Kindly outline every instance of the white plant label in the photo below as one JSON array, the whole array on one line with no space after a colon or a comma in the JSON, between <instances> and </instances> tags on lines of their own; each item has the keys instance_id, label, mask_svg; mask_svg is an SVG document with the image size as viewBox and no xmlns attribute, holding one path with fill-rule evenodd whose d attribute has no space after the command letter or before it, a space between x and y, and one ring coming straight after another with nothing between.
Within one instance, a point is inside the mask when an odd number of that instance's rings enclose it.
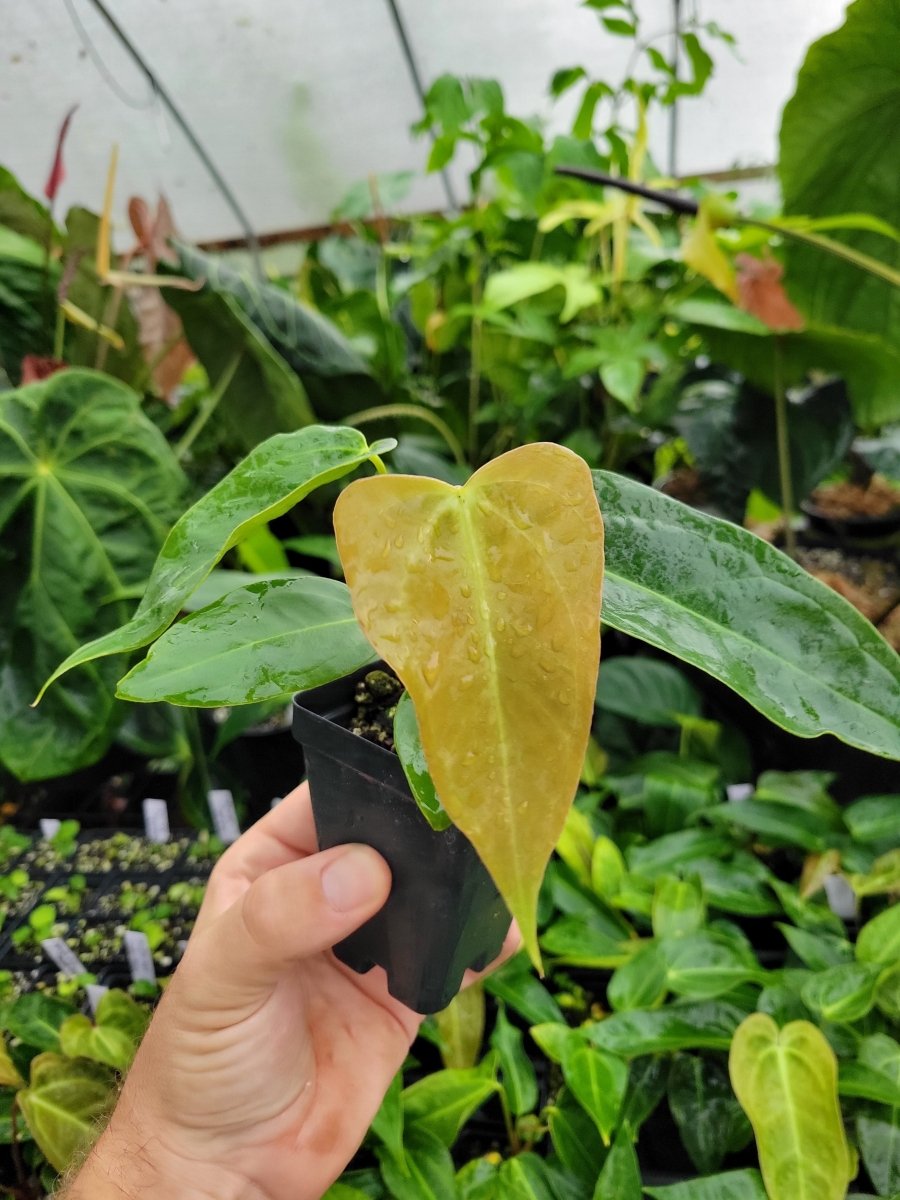
<instances>
[{"instance_id":1,"label":"white plant label","mask_svg":"<svg viewBox=\"0 0 900 1200\"><path fill-rule=\"evenodd\" d=\"M61 972L72 977L86 974L87 970L75 953L62 938L52 938L44 940L41 944L45 953L53 962Z\"/></svg>"},{"instance_id":2,"label":"white plant label","mask_svg":"<svg viewBox=\"0 0 900 1200\"><path fill-rule=\"evenodd\" d=\"M154 843L165 843L169 841L171 836L167 803L163 799L145 798L142 805L145 830L147 838Z\"/></svg>"},{"instance_id":3,"label":"white plant label","mask_svg":"<svg viewBox=\"0 0 900 1200\"><path fill-rule=\"evenodd\" d=\"M237 818L234 801L231 791L226 789L213 789L208 794L208 802L214 825L216 834L223 843L230 844L237 840L240 835L240 829Z\"/></svg>"},{"instance_id":4,"label":"white plant label","mask_svg":"<svg viewBox=\"0 0 900 1200\"><path fill-rule=\"evenodd\" d=\"M844 877L835 873L826 877L824 881L824 887L829 906L834 913L843 920L848 921L854 919L858 912L858 901L854 890Z\"/></svg>"},{"instance_id":5,"label":"white plant label","mask_svg":"<svg viewBox=\"0 0 900 1200\"><path fill-rule=\"evenodd\" d=\"M106 985L92 984L87 986L87 996L92 1015L96 1015L97 1008L102 998L109 990Z\"/></svg>"},{"instance_id":6,"label":"white plant label","mask_svg":"<svg viewBox=\"0 0 900 1200\"><path fill-rule=\"evenodd\" d=\"M270 803L270 811L275 809L282 801L283 797L274 797Z\"/></svg>"},{"instance_id":7,"label":"white plant label","mask_svg":"<svg viewBox=\"0 0 900 1200\"><path fill-rule=\"evenodd\" d=\"M149 943L145 934L139 931L129 930L124 933L124 943L130 971L133 981L156 982L155 968Z\"/></svg>"},{"instance_id":8,"label":"white plant label","mask_svg":"<svg viewBox=\"0 0 900 1200\"><path fill-rule=\"evenodd\" d=\"M747 783L739 783L726 786L727 801L734 803L738 803L747 799L753 794L754 790L753 784Z\"/></svg>"},{"instance_id":9,"label":"white plant label","mask_svg":"<svg viewBox=\"0 0 900 1200\"><path fill-rule=\"evenodd\" d=\"M44 839L49 840L53 838L59 831L61 823L59 819L46 818L40 819L40 827L41 835Z\"/></svg>"}]
</instances>

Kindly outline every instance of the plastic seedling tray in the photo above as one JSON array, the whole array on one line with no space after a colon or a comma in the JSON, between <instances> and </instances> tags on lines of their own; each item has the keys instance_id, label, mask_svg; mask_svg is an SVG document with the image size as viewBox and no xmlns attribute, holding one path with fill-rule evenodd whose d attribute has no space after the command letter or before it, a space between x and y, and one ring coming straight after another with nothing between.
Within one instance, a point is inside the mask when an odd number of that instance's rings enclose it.
<instances>
[{"instance_id":1,"label":"plastic seedling tray","mask_svg":"<svg viewBox=\"0 0 900 1200\"><path fill-rule=\"evenodd\" d=\"M436 1012L445 1007L456 993L467 968L481 969L498 954L509 926L510 917L491 878L467 838L455 826L436 833L421 814L411 794L398 756L354 734L349 728L356 682L374 668L369 666L346 678L295 697L293 734L304 750L320 849L348 842L365 842L383 855L394 877L390 898L378 914L334 949L339 960L361 974L378 964L387 971L389 993L418 1013Z\"/></svg>"}]
</instances>

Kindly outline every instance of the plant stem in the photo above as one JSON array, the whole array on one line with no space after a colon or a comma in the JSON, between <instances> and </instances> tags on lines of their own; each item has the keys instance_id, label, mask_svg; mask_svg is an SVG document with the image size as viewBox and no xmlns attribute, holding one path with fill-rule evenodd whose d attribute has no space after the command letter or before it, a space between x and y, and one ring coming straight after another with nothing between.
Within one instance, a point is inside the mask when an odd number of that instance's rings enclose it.
<instances>
[{"instance_id":1,"label":"plant stem","mask_svg":"<svg viewBox=\"0 0 900 1200\"><path fill-rule=\"evenodd\" d=\"M472 319L471 342L471 354L468 401L468 455L472 466L476 467L477 449L477 420L480 392L482 320L480 316L476 315ZM482 299L481 266L480 257L475 260L476 274L472 297L473 308L477 311Z\"/></svg>"},{"instance_id":2,"label":"plant stem","mask_svg":"<svg viewBox=\"0 0 900 1200\"><path fill-rule=\"evenodd\" d=\"M515 1124L509 1107L505 1093L501 1088L499 1094L510 1150L515 1155L520 1153L522 1149L521 1141L516 1130Z\"/></svg>"},{"instance_id":3,"label":"plant stem","mask_svg":"<svg viewBox=\"0 0 900 1200\"><path fill-rule=\"evenodd\" d=\"M777 450L779 474L780 495L785 524L785 551L791 558L795 558L797 549L795 532L792 523L795 510L791 465L786 392L783 381L782 358L782 348L780 336L776 334L773 339L773 368Z\"/></svg>"},{"instance_id":4,"label":"plant stem","mask_svg":"<svg viewBox=\"0 0 900 1200\"><path fill-rule=\"evenodd\" d=\"M357 426L380 419L392 417L406 417L421 420L433 426L443 437L458 465L465 467L467 463L461 443L445 421L429 409L412 404L396 403L370 408L351 415L345 419L346 425Z\"/></svg>"},{"instance_id":5,"label":"plant stem","mask_svg":"<svg viewBox=\"0 0 900 1200\"><path fill-rule=\"evenodd\" d=\"M62 360L64 348L65 330L65 316L61 302L57 307L54 336L53 351L53 357L58 361Z\"/></svg>"},{"instance_id":6,"label":"plant stem","mask_svg":"<svg viewBox=\"0 0 900 1200\"><path fill-rule=\"evenodd\" d=\"M190 426L175 448L176 459L182 463L193 443L215 411L231 383L243 355L242 348L236 354L220 376L213 391L205 398Z\"/></svg>"}]
</instances>

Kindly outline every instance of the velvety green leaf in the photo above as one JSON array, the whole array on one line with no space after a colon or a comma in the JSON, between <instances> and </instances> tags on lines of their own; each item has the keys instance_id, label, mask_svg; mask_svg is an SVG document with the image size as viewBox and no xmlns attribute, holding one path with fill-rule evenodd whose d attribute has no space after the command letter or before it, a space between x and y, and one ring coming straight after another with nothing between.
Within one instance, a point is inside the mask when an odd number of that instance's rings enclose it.
<instances>
[{"instance_id":1,"label":"velvety green leaf","mask_svg":"<svg viewBox=\"0 0 900 1200\"><path fill-rule=\"evenodd\" d=\"M779 725L800 736L813 737L829 731L850 744L889 757L900 757L900 730L896 699L900 691L900 658L851 605L767 543L735 525L707 516L636 482L604 472L593 473L605 520L607 542L603 618L608 624L660 648L720 679Z\"/></svg>"},{"instance_id":2,"label":"velvety green leaf","mask_svg":"<svg viewBox=\"0 0 900 1200\"><path fill-rule=\"evenodd\" d=\"M752 1130L732 1090L726 1067L713 1058L679 1054L674 1059L669 1077L668 1102L683 1144L698 1171L705 1175L714 1172L726 1155L743 1147L752 1138Z\"/></svg>"},{"instance_id":3,"label":"velvety green leaf","mask_svg":"<svg viewBox=\"0 0 900 1200\"><path fill-rule=\"evenodd\" d=\"M227 550L237 544L250 530L283 514L315 488L340 478L385 449L391 444L369 445L357 430L310 426L292 433L278 435L259 446L181 517L166 539L137 610L124 626L77 649L57 668L47 685L76 666L109 655L135 650L158 637L176 617L184 601L192 594Z\"/></svg>"},{"instance_id":4,"label":"velvety green leaf","mask_svg":"<svg viewBox=\"0 0 900 1200\"><path fill-rule=\"evenodd\" d=\"M22 995L15 1000L6 1015L5 1024L8 1031L28 1045L43 1051L59 1050L59 1031L62 1024L74 1011L72 1005L55 997L39 992L30 992Z\"/></svg>"},{"instance_id":5,"label":"velvety green leaf","mask_svg":"<svg viewBox=\"0 0 900 1200\"><path fill-rule=\"evenodd\" d=\"M555 847L556 854L560 857L581 885L587 889L591 885L591 866L594 842L594 832L589 816L577 807L571 807L567 813L563 827Z\"/></svg>"},{"instance_id":6,"label":"velvety green leaf","mask_svg":"<svg viewBox=\"0 0 900 1200\"><path fill-rule=\"evenodd\" d=\"M440 831L447 828L451 822L437 795L430 775L422 746L414 705L408 693L404 691L397 706L394 718L394 745L414 798L419 808L433 829Z\"/></svg>"},{"instance_id":7,"label":"velvety green leaf","mask_svg":"<svg viewBox=\"0 0 900 1200\"><path fill-rule=\"evenodd\" d=\"M833 773L816 771L795 771L789 772L765 771L758 778L753 799L798 808L820 819L822 823L831 828L841 829L842 820L840 808L828 793L827 788L834 778Z\"/></svg>"},{"instance_id":8,"label":"velvety green leaf","mask_svg":"<svg viewBox=\"0 0 900 1200\"><path fill-rule=\"evenodd\" d=\"M895 1107L900 1107L900 1043L885 1034L875 1034L864 1038L860 1042L857 1060L840 1064L839 1091L841 1095L855 1096Z\"/></svg>"},{"instance_id":9,"label":"velvety green leaf","mask_svg":"<svg viewBox=\"0 0 900 1200\"><path fill-rule=\"evenodd\" d=\"M456 1200L457 1194L453 1162L449 1152L442 1142L432 1134L420 1129L410 1130L405 1140L405 1159L403 1164L399 1163L385 1147L380 1147L377 1152L381 1166L381 1171L390 1195L397 1200Z\"/></svg>"},{"instance_id":10,"label":"velvety green leaf","mask_svg":"<svg viewBox=\"0 0 900 1200\"><path fill-rule=\"evenodd\" d=\"M880 856L865 874L852 874L847 877L857 897L886 894L900 891L900 847Z\"/></svg>"},{"instance_id":11,"label":"velvety green leaf","mask_svg":"<svg viewBox=\"0 0 900 1200\"><path fill-rule=\"evenodd\" d=\"M767 803L754 800L746 800L739 803L729 803L706 811L705 816L719 825L732 826L752 833L770 845L798 847L811 852L819 852L827 848L828 838L820 819L813 814L781 804Z\"/></svg>"},{"instance_id":12,"label":"velvety green leaf","mask_svg":"<svg viewBox=\"0 0 900 1200\"><path fill-rule=\"evenodd\" d=\"M876 845L883 842L892 844L897 835L898 823L900 823L900 794L878 795L865 797L848 806L843 813L844 820L855 840Z\"/></svg>"},{"instance_id":13,"label":"velvety green leaf","mask_svg":"<svg viewBox=\"0 0 900 1200\"><path fill-rule=\"evenodd\" d=\"M568 1089L563 1088L558 1096L555 1103L545 1110L553 1148L563 1163L585 1186L593 1188L605 1157L604 1147L594 1122L572 1096Z\"/></svg>"},{"instance_id":14,"label":"velvety green leaf","mask_svg":"<svg viewBox=\"0 0 900 1200\"><path fill-rule=\"evenodd\" d=\"M863 963L890 964L900 961L900 904L893 904L864 925L860 931L856 945L856 957Z\"/></svg>"},{"instance_id":15,"label":"velvety green leaf","mask_svg":"<svg viewBox=\"0 0 900 1200\"><path fill-rule=\"evenodd\" d=\"M489 1097L500 1090L498 1083L479 1068L447 1069L430 1074L405 1089L402 1094L402 1113L407 1126L412 1129L423 1129L432 1134L448 1147L452 1147L466 1122Z\"/></svg>"},{"instance_id":16,"label":"velvety green leaf","mask_svg":"<svg viewBox=\"0 0 900 1200\"><path fill-rule=\"evenodd\" d=\"M624 964L616 969L607 987L607 999L614 1011L655 1008L663 1001L668 990L666 962L656 945L645 945Z\"/></svg>"},{"instance_id":17,"label":"velvety green leaf","mask_svg":"<svg viewBox=\"0 0 900 1200\"><path fill-rule=\"evenodd\" d=\"M790 947L806 966L817 971L823 971L829 968L853 961L853 947L847 940L824 932L815 933L789 925L776 922L777 928L782 932Z\"/></svg>"},{"instance_id":18,"label":"velvety green leaf","mask_svg":"<svg viewBox=\"0 0 900 1200\"><path fill-rule=\"evenodd\" d=\"M759 1172L752 1169L743 1169L669 1185L645 1188L645 1193L654 1200L769 1200Z\"/></svg>"},{"instance_id":19,"label":"velvety green leaf","mask_svg":"<svg viewBox=\"0 0 900 1200\"><path fill-rule=\"evenodd\" d=\"M617 1134L615 1141L607 1157L597 1181L593 1195L593 1200L642 1200L643 1193L640 1172L637 1159L629 1130L623 1127Z\"/></svg>"},{"instance_id":20,"label":"velvety green leaf","mask_svg":"<svg viewBox=\"0 0 900 1200\"><path fill-rule=\"evenodd\" d=\"M123 990L111 987L100 999L97 1005L95 1016L95 1022L98 1027L114 1029L128 1037L135 1046L139 1043L145 1032L149 1023L150 1016L145 1005L140 1004Z\"/></svg>"},{"instance_id":21,"label":"velvety green leaf","mask_svg":"<svg viewBox=\"0 0 900 1200\"><path fill-rule=\"evenodd\" d=\"M11 1058L4 1039L0 1035L0 1088L17 1088L24 1085L24 1080Z\"/></svg>"},{"instance_id":22,"label":"velvety green leaf","mask_svg":"<svg viewBox=\"0 0 900 1200\"><path fill-rule=\"evenodd\" d=\"M628 1067L622 1058L588 1045L576 1046L572 1045L564 1054L562 1065L566 1084L580 1104L594 1121L605 1145L609 1146L611 1135L616 1126L628 1079Z\"/></svg>"},{"instance_id":23,"label":"velvety green leaf","mask_svg":"<svg viewBox=\"0 0 900 1200\"><path fill-rule=\"evenodd\" d=\"M124 699L141 702L167 701L174 704L201 707L243 705L292 695L351 673L376 658L355 618L347 589L341 582L312 576L298 578L255 583L231 592L220 600L177 623L156 640L146 657L119 682L117 694Z\"/></svg>"},{"instance_id":24,"label":"velvety green leaf","mask_svg":"<svg viewBox=\"0 0 900 1200\"><path fill-rule=\"evenodd\" d=\"M710 999L728 992L743 983L761 980L765 974L750 954L744 953L736 946L708 931L688 935L663 939L659 946L660 953L667 965L667 986L677 994L695 999Z\"/></svg>"},{"instance_id":25,"label":"velvety green leaf","mask_svg":"<svg viewBox=\"0 0 900 1200\"><path fill-rule=\"evenodd\" d=\"M526 1152L502 1161L497 1176L497 1200L555 1200L555 1192L548 1177L547 1168L543 1160L533 1153Z\"/></svg>"},{"instance_id":26,"label":"velvety green leaf","mask_svg":"<svg viewBox=\"0 0 900 1200\"><path fill-rule=\"evenodd\" d=\"M774 877L770 881L770 885L775 892L785 912L793 923L801 928L817 934L824 932L842 938L846 936L846 928L841 919L825 904L801 898L796 888Z\"/></svg>"},{"instance_id":27,"label":"velvety green leaf","mask_svg":"<svg viewBox=\"0 0 900 1200\"><path fill-rule=\"evenodd\" d=\"M724 857L733 850L733 843L717 832L699 829L686 829L660 837L644 845L636 845L629 848L626 855L630 869L639 875L654 879L660 875L674 873L695 857Z\"/></svg>"},{"instance_id":28,"label":"velvety green leaf","mask_svg":"<svg viewBox=\"0 0 900 1200\"><path fill-rule=\"evenodd\" d=\"M596 927L588 920L578 917L563 917L555 922L541 935L540 944L544 951L555 958L561 964L590 967L616 967L627 960L630 953L621 938L613 938L604 930Z\"/></svg>"},{"instance_id":29,"label":"velvety green leaf","mask_svg":"<svg viewBox=\"0 0 900 1200\"><path fill-rule=\"evenodd\" d=\"M587 1028L587 1035L593 1044L628 1058L685 1049L729 1049L732 1036L745 1014L736 1006L722 1002L671 1005L659 1011L636 1011L613 1014Z\"/></svg>"},{"instance_id":30,"label":"velvety green leaf","mask_svg":"<svg viewBox=\"0 0 900 1200\"><path fill-rule=\"evenodd\" d=\"M620 1113L620 1121L630 1129L633 1137L637 1139L641 1127L654 1111L666 1092L669 1069L669 1058L659 1055L648 1055L634 1059L630 1062L628 1085Z\"/></svg>"},{"instance_id":31,"label":"velvety green leaf","mask_svg":"<svg viewBox=\"0 0 900 1200\"><path fill-rule=\"evenodd\" d=\"M861 1019L870 1011L875 1001L876 986L881 972L881 966L862 963L834 966L814 976L802 989L801 993L804 1003L827 1020L833 1022L851 1022Z\"/></svg>"},{"instance_id":32,"label":"velvety green leaf","mask_svg":"<svg viewBox=\"0 0 900 1200\"><path fill-rule=\"evenodd\" d=\"M440 1042L439 1048L444 1066L450 1069L464 1069L474 1067L480 1055L485 1025L486 1009L483 983L477 982L459 992L445 1009L433 1015Z\"/></svg>"},{"instance_id":33,"label":"velvety green leaf","mask_svg":"<svg viewBox=\"0 0 900 1200\"><path fill-rule=\"evenodd\" d=\"M754 1129L766 1189L770 1200L843 1200L855 1168L846 1138L837 1097L837 1061L822 1033L809 1022L794 1022L780 1031L769 1016L757 1013L747 1018L735 1034L729 1061L732 1086Z\"/></svg>"},{"instance_id":34,"label":"velvety green leaf","mask_svg":"<svg viewBox=\"0 0 900 1200\"><path fill-rule=\"evenodd\" d=\"M690 871L701 880L705 896L710 907L724 912L747 916L765 916L780 912L779 906L766 882L767 870L759 861L739 853L729 862L704 857L691 861Z\"/></svg>"},{"instance_id":35,"label":"velvety green leaf","mask_svg":"<svg viewBox=\"0 0 900 1200\"><path fill-rule=\"evenodd\" d=\"M883 1196L895 1196L900 1188L900 1107L888 1108L879 1106L868 1113L857 1118L856 1127L861 1156L874 1185Z\"/></svg>"},{"instance_id":36,"label":"velvety green leaf","mask_svg":"<svg viewBox=\"0 0 900 1200\"><path fill-rule=\"evenodd\" d=\"M678 668L667 662L645 656L614 657L602 664L597 686L596 703L601 710L615 713L648 725L675 726L673 714L690 714L699 716L702 710L700 697L695 688Z\"/></svg>"},{"instance_id":37,"label":"velvety green leaf","mask_svg":"<svg viewBox=\"0 0 900 1200\"><path fill-rule=\"evenodd\" d=\"M110 1072L99 1064L83 1059L69 1060L50 1053L44 1053L35 1058L31 1065L30 1086L19 1093L18 1101L23 1115L34 1138L44 1155L57 1171L64 1172L80 1153L88 1148L101 1131L100 1119L114 1103L116 1092Z\"/></svg>"},{"instance_id":38,"label":"velvety green leaf","mask_svg":"<svg viewBox=\"0 0 900 1200\"><path fill-rule=\"evenodd\" d=\"M142 413L138 396L119 383L94 371L63 371L40 383L0 396L0 534L8 557L4 563L0 618L0 758L21 779L36 779L65 773L91 763L107 749L122 711L111 694L117 664L90 668L70 678L38 713L29 707L42 681L58 660L83 639L123 621L129 609L117 597L122 590L143 585L179 499L185 481L163 436Z\"/></svg>"},{"instance_id":39,"label":"velvety green leaf","mask_svg":"<svg viewBox=\"0 0 900 1200\"><path fill-rule=\"evenodd\" d=\"M533 1024L563 1020L563 1014L556 1001L547 989L535 976L525 955L520 953L511 959L485 980L484 985L487 991L502 1000L513 1010Z\"/></svg>"},{"instance_id":40,"label":"velvety green leaf","mask_svg":"<svg viewBox=\"0 0 900 1200\"><path fill-rule=\"evenodd\" d=\"M613 840L602 835L595 841L591 856L591 888L600 897L609 901L619 892L624 884L627 868L620 850Z\"/></svg>"},{"instance_id":41,"label":"velvety green leaf","mask_svg":"<svg viewBox=\"0 0 900 1200\"><path fill-rule=\"evenodd\" d=\"M371 1129L384 1145L402 1169L405 1165L404 1136L404 1122L405 1114L401 1098L403 1087L402 1069L394 1077L372 1122Z\"/></svg>"},{"instance_id":42,"label":"velvety green leaf","mask_svg":"<svg viewBox=\"0 0 900 1200\"><path fill-rule=\"evenodd\" d=\"M849 8L844 26L813 43L800 70L795 93L785 107L781 124L779 169L785 213L816 217L862 212L896 225L900 202L900 185L887 153L861 153L862 147L888 147L900 117L900 70L893 50L900 36L900 15L891 0L873 0ZM788 241L786 283L805 313L814 318L881 334L889 344L900 341L900 291L815 247ZM841 236L841 243L900 269L900 243L875 232L848 231Z\"/></svg>"},{"instance_id":43,"label":"velvety green leaf","mask_svg":"<svg viewBox=\"0 0 900 1200\"><path fill-rule=\"evenodd\" d=\"M665 876L657 879L652 908L653 933L658 938L681 936L697 932L705 924L706 913L702 890L694 880L681 880L671 876Z\"/></svg>"},{"instance_id":44,"label":"velvety green leaf","mask_svg":"<svg viewBox=\"0 0 900 1200\"><path fill-rule=\"evenodd\" d=\"M498 1054L502 1086L511 1112L516 1115L530 1112L536 1105L538 1098L537 1080L532 1063L524 1049L522 1032L510 1023L501 1004L498 1010L496 1022L491 1038L491 1045Z\"/></svg>"},{"instance_id":45,"label":"velvety green leaf","mask_svg":"<svg viewBox=\"0 0 900 1200\"><path fill-rule=\"evenodd\" d=\"M500 1166L494 1159L485 1157L470 1160L457 1171L456 1180L459 1200L497 1200L497 1174Z\"/></svg>"},{"instance_id":46,"label":"velvety green leaf","mask_svg":"<svg viewBox=\"0 0 900 1200\"><path fill-rule=\"evenodd\" d=\"M108 1066L122 1073L126 1072L132 1061L136 1047L132 1040L120 1030L110 1027L95 1026L87 1016L79 1013L67 1018L60 1027L59 1038L61 1051L67 1058L85 1058Z\"/></svg>"},{"instance_id":47,"label":"velvety green leaf","mask_svg":"<svg viewBox=\"0 0 900 1200\"><path fill-rule=\"evenodd\" d=\"M553 1062L561 1064L566 1054L579 1048L587 1041L582 1029L574 1029L559 1020L532 1026L529 1032L546 1057Z\"/></svg>"}]
</instances>

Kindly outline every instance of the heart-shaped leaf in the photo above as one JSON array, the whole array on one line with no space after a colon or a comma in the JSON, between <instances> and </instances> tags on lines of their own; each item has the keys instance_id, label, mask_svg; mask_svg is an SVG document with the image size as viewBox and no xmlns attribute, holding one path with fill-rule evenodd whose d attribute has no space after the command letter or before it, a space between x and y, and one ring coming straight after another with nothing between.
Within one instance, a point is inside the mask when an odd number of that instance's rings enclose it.
<instances>
[{"instance_id":1,"label":"heart-shaped leaf","mask_svg":"<svg viewBox=\"0 0 900 1200\"><path fill-rule=\"evenodd\" d=\"M847 1142L837 1096L837 1060L822 1032L809 1022L795 1021L779 1030L772 1018L760 1012L750 1015L735 1033L728 1064L734 1090L754 1129L766 1191L772 1200L843 1200L855 1169Z\"/></svg>"},{"instance_id":2,"label":"heart-shaped leaf","mask_svg":"<svg viewBox=\"0 0 900 1200\"><path fill-rule=\"evenodd\" d=\"M31 1064L30 1086L19 1093L18 1102L32 1135L47 1159L57 1171L64 1172L78 1155L90 1146L101 1131L100 1119L114 1103L116 1090L111 1072L101 1065L84 1059L66 1059L52 1053L42 1053Z\"/></svg>"},{"instance_id":3,"label":"heart-shaped leaf","mask_svg":"<svg viewBox=\"0 0 900 1200\"><path fill-rule=\"evenodd\" d=\"M577 787L589 734L599 653L599 615L603 560L602 525L588 470L581 458L558 446L538 443L511 451L478 470L462 488L418 476L381 476L356 482L341 494L334 516L338 545L358 620L379 653L394 669L413 698L429 770L446 811L476 848L519 924L532 960L539 962L534 913L541 879Z\"/></svg>"}]
</instances>

